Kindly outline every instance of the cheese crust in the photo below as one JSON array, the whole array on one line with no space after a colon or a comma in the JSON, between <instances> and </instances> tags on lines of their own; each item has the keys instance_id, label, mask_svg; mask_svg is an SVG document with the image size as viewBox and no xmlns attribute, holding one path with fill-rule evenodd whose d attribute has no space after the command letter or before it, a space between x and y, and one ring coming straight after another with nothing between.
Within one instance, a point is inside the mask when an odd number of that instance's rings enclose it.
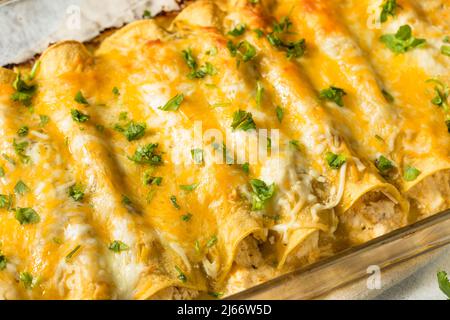
<instances>
[{"instance_id":1,"label":"cheese crust","mask_svg":"<svg viewBox=\"0 0 450 320\"><path fill-rule=\"evenodd\" d=\"M263 0L200 0L187 3L180 12L134 22L88 45L70 40L53 45L40 55L31 71L28 65L0 71L0 299L188 299L227 296L333 254L345 248L365 242L450 207L450 57L445 52L449 25L420 1L400 0L386 10L387 1ZM449 17L450 3L436 0L433 5ZM398 30L407 32L400 40Z\"/></svg>"}]
</instances>

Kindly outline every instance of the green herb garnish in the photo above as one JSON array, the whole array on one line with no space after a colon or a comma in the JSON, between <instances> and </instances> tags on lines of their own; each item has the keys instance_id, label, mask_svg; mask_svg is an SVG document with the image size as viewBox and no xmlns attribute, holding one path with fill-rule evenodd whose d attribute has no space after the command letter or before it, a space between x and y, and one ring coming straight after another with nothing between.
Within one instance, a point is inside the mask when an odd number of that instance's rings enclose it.
<instances>
[{"instance_id":1,"label":"green herb garnish","mask_svg":"<svg viewBox=\"0 0 450 320\"><path fill-rule=\"evenodd\" d=\"M182 94L177 94L172 98L163 106L158 107L158 109L165 111L177 111L180 107L180 106L184 99L184 95Z\"/></svg>"},{"instance_id":2,"label":"green herb garnish","mask_svg":"<svg viewBox=\"0 0 450 320\"><path fill-rule=\"evenodd\" d=\"M202 164L204 160L203 155L203 150L199 148L194 148L196 149L191 149L191 153L192 159L193 159L195 164Z\"/></svg>"},{"instance_id":3,"label":"green herb garnish","mask_svg":"<svg viewBox=\"0 0 450 320\"><path fill-rule=\"evenodd\" d=\"M375 161L375 165L382 174L386 174L387 173L392 169L394 168L394 166L392 162L384 156L382 155Z\"/></svg>"},{"instance_id":4,"label":"green herb garnish","mask_svg":"<svg viewBox=\"0 0 450 320\"><path fill-rule=\"evenodd\" d=\"M10 209L12 200L12 197L7 195L4 195L0 194L0 208L3 209Z\"/></svg>"},{"instance_id":5,"label":"green herb garnish","mask_svg":"<svg viewBox=\"0 0 450 320\"><path fill-rule=\"evenodd\" d=\"M240 25L234 26L236 27L227 33L227 34L235 37L241 36L245 32L246 28L247 27L243 24L238 24Z\"/></svg>"},{"instance_id":6,"label":"green herb garnish","mask_svg":"<svg viewBox=\"0 0 450 320\"><path fill-rule=\"evenodd\" d=\"M35 224L39 222L40 221L40 217L34 209L30 208L16 208L15 211L15 218L19 221L21 225L30 224Z\"/></svg>"},{"instance_id":7,"label":"green herb garnish","mask_svg":"<svg viewBox=\"0 0 450 320\"><path fill-rule=\"evenodd\" d=\"M272 183L272 184L268 186L264 181L257 179L253 179L249 181L252 189L252 210L262 210L269 199L274 195L275 191L275 184Z\"/></svg>"},{"instance_id":8,"label":"green herb garnish","mask_svg":"<svg viewBox=\"0 0 450 320\"><path fill-rule=\"evenodd\" d=\"M116 253L119 253L123 251L129 250L129 246L123 242L118 240L115 240L109 244L108 249Z\"/></svg>"},{"instance_id":9,"label":"green herb garnish","mask_svg":"<svg viewBox=\"0 0 450 320\"><path fill-rule=\"evenodd\" d=\"M187 222L192 218L192 214L191 213L187 213L187 214L181 216L182 221Z\"/></svg>"},{"instance_id":10,"label":"green herb garnish","mask_svg":"<svg viewBox=\"0 0 450 320\"><path fill-rule=\"evenodd\" d=\"M148 10L144 10L142 18L145 19L151 19L152 16L150 11Z\"/></svg>"},{"instance_id":11,"label":"green herb garnish","mask_svg":"<svg viewBox=\"0 0 450 320\"><path fill-rule=\"evenodd\" d=\"M29 156L25 154L26 148L27 148L29 144L27 141L18 142L17 143L15 139L13 139L13 147L17 156L19 157L22 162L22 163L26 164L29 163L30 159L30 157Z\"/></svg>"},{"instance_id":12,"label":"green herb garnish","mask_svg":"<svg viewBox=\"0 0 450 320\"><path fill-rule=\"evenodd\" d=\"M174 195L173 194L170 198L170 201L175 208L179 210L181 208L178 203L177 200L176 196Z\"/></svg>"},{"instance_id":13,"label":"green herb garnish","mask_svg":"<svg viewBox=\"0 0 450 320\"><path fill-rule=\"evenodd\" d=\"M231 126L233 130L241 130L246 131L254 129L256 129L256 125L252 117L252 114L243 110L239 110L233 113L233 120Z\"/></svg>"},{"instance_id":14,"label":"green herb garnish","mask_svg":"<svg viewBox=\"0 0 450 320\"><path fill-rule=\"evenodd\" d=\"M264 92L264 88L261 82L258 81L257 84L256 98L255 98L257 107L260 107L262 102Z\"/></svg>"},{"instance_id":15,"label":"green herb garnish","mask_svg":"<svg viewBox=\"0 0 450 320\"><path fill-rule=\"evenodd\" d=\"M218 239L216 235L214 235L207 241L206 246L207 248L211 248L212 247L217 243Z\"/></svg>"},{"instance_id":16,"label":"green herb garnish","mask_svg":"<svg viewBox=\"0 0 450 320\"><path fill-rule=\"evenodd\" d=\"M0 254L0 271L5 269L7 265L7 261L8 263L6 256L2 254Z\"/></svg>"},{"instance_id":17,"label":"green herb garnish","mask_svg":"<svg viewBox=\"0 0 450 320\"><path fill-rule=\"evenodd\" d=\"M380 22L383 23L387 21L389 15L390 16L395 17L396 10L398 7L396 0L388 0L384 2L381 8L382 8L382 10L380 14Z\"/></svg>"},{"instance_id":18,"label":"green herb garnish","mask_svg":"<svg viewBox=\"0 0 450 320\"><path fill-rule=\"evenodd\" d=\"M28 135L29 131L29 127L27 126L22 126L22 128L21 126L17 132L18 136L20 137L24 137Z\"/></svg>"},{"instance_id":19,"label":"green herb garnish","mask_svg":"<svg viewBox=\"0 0 450 320\"><path fill-rule=\"evenodd\" d=\"M327 152L325 156L325 159L330 168L335 169L339 169L346 161L346 156L341 154L336 154L331 152Z\"/></svg>"},{"instance_id":20,"label":"green herb garnish","mask_svg":"<svg viewBox=\"0 0 450 320\"><path fill-rule=\"evenodd\" d=\"M22 180L19 180L16 184L14 188L14 191L16 194L23 195L31 190L30 189Z\"/></svg>"},{"instance_id":21,"label":"green herb garnish","mask_svg":"<svg viewBox=\"0 0 450 320\"><path fill-rule=\"evenodd\" d=\"M407 166L404 172L404 179L407 181L412 181L416 179L421 173L421 171L416 168L409 166Z\"/></svg>"},{"instance_id":22,"label":"green herb garnish","mask_svg":"<svg viewBox=\"0 0 450 320\"><path fill-rule=\"evenodd\" d=\"M68 194L73 200L78 202L83 200L84 196L84 189L82 185L80 184L75 184L71 186L70 185L68 192Z\"/></svg>"},{"instance_id":23,"label":"green herb garnish","mask_svg":"<svg viewBox=\"0 0 450 320\"><path fill-rule=\"evenodd\" d=\"M242 165L242 170L247 174L249 174L250 168L250 166L248 162L247 162L243 164Z\"/></svg>"},{"instance_id":24,"label":"green herb garnish","mask_svg":"<svg viewBox=\"0 0 450 320\"><path fill-rule=\"evenodd\" d=\"M178 274L177 278L182 282L184 283L187 282L187 278L186 276L178 266L175 266L175 270L176 270Z\"/></svg>"},{"instance_id":25,"label":"green herb garnish","mask_svg":"<svg viewBox=\"0 0 450 320\"><path fill-rule=\"evenodd\" d=\"M346 94L346 92L342 89L334 86L330 86L329 88L321 90L319 94L319 97L326 100L331 101L335 103L339 106L342 107L344 106L343 99L343 98Z\"/></svg>"},{"instance_id":26,"label":"green herb garnish","mask_svg":"<svg viewBox=\"0 0 450 320\"><path fill-rule=\"evenodd\" d=\"M71 109L71 115L73 120L80 123L83 123L89 120L90 118L90 116L85 114L80 111L76 109Z\"/></svg>"},{"instance_id":27,"label":"green herb garnish","mask_svg":"<svg viewBox=\"0 0 450 320\"><path fill-rule=\"evenodd\" d=\"M81 91L78 91L75 96L74 99L77 103L85 105L88 105L88 101L87 100L83 95Z\"/></svg>"},{"instance_id":28,"label":"green herb garnish","mask_svg":"<svg viewBox=\"0 0 450 320\"><path fill-rule=\"evenodd\" d=\"M448 278L447 277L447 273L444 271L440 271L437 273L437 277L440 290L446 295L449 300L450 298L450 282Z\"/></svg>"},{"instance_id":29,"label":"green herb garnish","mask_svg":"<svg viewBox=\"0 0 450 320\"><path fill-rule=\"evenodd\" d=\"M199 183L192 183L194 184L186 185L180 185L180 188L185 191L192 191L194 190L198 187Z\"/></svg>"},{"instance_id":30,"label":"green herb garnish","mask_svg":"<svg viewBox=\"0 0 450 320\"><path fill-rule=\"evenodd\" d=\"M50 118L46 115L39 115L40 119L40 121L39 126L42 127L43 127L49 122Z\"/></svg>"},{"instance_id":31,"label":"green herb garnish","mask_svg":"<svg viewBox=\"0 0 450 320\"><path fill-rule=\"evenodd\" d=\"M73 257L78 251L81 247L81 245L77 245L74 249L67 254L65 258L66 261L70 261Z\"/></svg>"},{"instance_id":32,"label":"green herb garnish","mask_svg":"<svg viewBox=\"0 0 450 320\"><path fill-rule=\"evenodd\" d=\"M422 46L426 43L425 39L416 38L412 36L412 28L408 25L402 25L395 34L385 34L380 37L380 41L387 45L385 46L395 53L404 53L412 49Z\"/></svg>"},{"instance_id":33,"label":"green herb garnish","mask_svg":"<svg viewBox=\"0 0 450 320\"><path fill-rule=\"evenodd\" d=\"M19 279L23 284L26 289L32 289L34 284L33 283L33 277L30 273L26 272L21 272L19 275Z\"/></svg>"},{"instance_id":34,"label":"green herb garnish","mask_svg":"<svg viewBox=\"0 0 450 320\"><path fill-rule=\"evenodd\" d=\"M36 86L27 84L21 77L21 73L19 72L16 77L15 81L13 83L13 87L16 91L12 94L11 98L13 101L20 102L25 106L29 107L31 105L31 101L33 96L34 95L36 90Z\"/></svg>"},{"instance_id":35,"label":"green herb garnish","mask_svg":"<svg viewBox=\"0 0 450 320\"><path fill-rule=\"evenodd\" d=\"M159 165L163 164L162 163L162 159L161 155L155 153L157 146L159 145L156 143L150 143L137 149L132 157L128 157L130 160L140 164Z\"/></svg>"},{"instance_id":36,"label":"green herb garnish","mask_svg":"<svg viewBox=\"0 0 450 320\"><path fill-rule=\"evenodd\" d=\"M284 116L284 110L279 106L277 106L275 110L276 111L276 115L279 122L281 123Z\"/></svg>"}]
</instances>

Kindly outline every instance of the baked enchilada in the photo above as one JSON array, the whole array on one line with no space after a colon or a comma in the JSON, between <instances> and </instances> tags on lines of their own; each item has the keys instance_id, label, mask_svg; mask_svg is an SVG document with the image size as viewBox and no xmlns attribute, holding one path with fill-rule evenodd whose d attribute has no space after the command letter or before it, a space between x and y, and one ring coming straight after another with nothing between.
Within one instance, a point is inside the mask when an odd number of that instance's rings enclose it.
<instances>
[{"instance_id":1,"label":"baked enchilada","mask_svg":"<svg viewBox=\"0 0 450 320\"><path fill-rule=\"evenodd\" d=\"M449 24L436 15L449 16L450 8L448 1L431 1L433 11L421 1L223 0L201 0L187 3L180 12L134 22L85 45L71 40L52 45L32 65L0 70L0 299L186 299L227 296L350 247L367 241L450 207Z\"/></svg>"}]
</instances>

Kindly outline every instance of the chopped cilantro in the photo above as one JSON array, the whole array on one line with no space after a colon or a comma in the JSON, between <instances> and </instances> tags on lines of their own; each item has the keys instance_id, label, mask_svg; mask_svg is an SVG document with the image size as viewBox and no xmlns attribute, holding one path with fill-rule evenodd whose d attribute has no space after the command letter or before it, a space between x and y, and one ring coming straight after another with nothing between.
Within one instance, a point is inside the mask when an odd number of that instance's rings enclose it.
<instances>
[{"instance_id":1,"label":"chopped cilantro","mask_svg":"<svg viewBox=\"0 0 450 320\"><path fill-rule=\"evenodd\" d=\"M176 196L172 195L170 198L170 201L175 208L179 210L181 208L178 203L177 200Z\"/></svg>"},{"instance_id":2,"label":"chopped cilantro","mask_svg":"<svg viewBox=\"0 0 450 320\"><path fill-rule=\"evenodd\" d=\"M279 106L277 106L275 112L276 110L276 115L279 122L281 123L284 116L284 110Z\"/></svg>"},{"instance_id":3,"label":"chopped cilantro","mask_svg":"<svg viewBox=\"0 0 450 320\"><path fill-rule=\"evenodd\" d=\"M176 270L178 274L177 278L182 282L184 283L187 282L187 278L186 276L178 266L175 266L175 270Z\"/></svg>"},{"instance_id":4,"label":"chopped cilantro","mask_svg":"<svg viewBox=\"0 0 450 320\"><path fill-rule=\"evenodd\" d=\"M409 166L407 166L404 172L404 179L407 181L412 181L416 179L421 173L421 171L416 168Z\"/></svg>"},{"instance_id":5,"label":"chopped cilantro","mask_svg":"<svg viewBox=\"0 0 450 320\"><path fill-rule=\"evenodd\" d=\"M422 46L426 43L425 39L416 38L412 36L412 28L408 25L402 25L395 34L385 34L380 37L380 41L387 45L385 46L395 53L404 53L412 49Z\"/></svg>"},{"instance_id":6,"label":"chopped cilantro","mask_svg":"<svg viewBox=\"0 0 450 320\"><path fill-rule=\"evenodd\" d=\"M329 167L334 169L338 169L346 162L346 158L345 155L339 154L335 154L331 152L327 152L325 158L326 162L328 163Z\"/></svg>"},{"instance_id":7,"label":"chopped cilantro","mask_svg":"<svg viewBox=\"0 0 450 320\"><path fill-rule=\"evenodd\" d=\"M20 223L21 225L30 224L35 224L39 222L40 221L40 217L34 209L30 208L16 208L15 217Z\"/></svg>"},{"instance_id":8,"label":"chopped cilantro","mask_svg":"<svg viewBox=\"0 0 450 320\"><path fill-rule=\"evenodd\" d=\"M389 92L384 89L381 90L381 91L387 102L391 103L394 102L394 98Z\"/></svg>"},{"instance_id":9,"label":"chopped cilantro","mask_svg":"<svg viewBox=\"0 0 450 320\"><path fill-rule=\"evenodd\" d=\"M29 132L29 127L27 126L22 126L22 128L21 126L17 132L18 136L23 137L27 136Z\"/></svg>"},{"instance_id":10,"label":"chopped cilantro","mask_svg":"<svg viewBox=\"0 0 450 320\"><path fill-rule=\"evenodd\" d=\"M4 195L0 194L0 209L10 209L12 202L12 196Z\"/></svg>"},{"instance_id":11,"label":"chopped cilantro","mask_svg":"<svg viewBox=\"0 0 450 320\"><path fill-rule=\"evenodd\" d=\"M216 235L214 235L207 241L206 246L207 248L211 248L212 247L217 243L218 239Z\"/></svg>"},{"instance_id":12,"label":"chopped cilantro","mask_svg":"<svg viewBox=\"0 0 450 320\"><path fill-rule=\"evenodd\" d=\"M446 295L449 300L450 298L450 282L445 271L440 271L437 273L437 277L440 290Z\"/></svg>"},{"instance_id":13,"label":"chopped cilantro","mask_svg":"<svg viewBox=\"0 0 450 320\"><path fill-rule=\"evenodd\" d=\"M119 253L123 251L129 250L129 246L123 242L118 240L115 240L109 244L108 249L116 253Z\"/></svg>"},{"instance_id":14,"label":"chopped cilantro","mask_svg":"<svg viewBox=\"0 0 450 320\"><path fill-rule=\"evenodd\" d=\"M252 210L262 210L264 207L267 201L274 195L275 191L275 184L272 184L268 186L264 181L257 179L253 179L249 181L252 189Z\"/></svg>"},{"instance_id":15,"label":"chopped cilantro","mask_svg":"<svg viewBox=\"0 0 450 320\"><path fill-rule=\"evenodd\" d=\"M7 259L5 255L1 254L1 251L0 254L0 271L5 269L7 265L8 260Z\"/></svg>"},{"instance_id":16,"label":"chopped cilantro","mask_svg":"<svg viewBox=\"0 0 450 320\"><path fill-rule=\"evenodd\" d=\"M192 214L191 213L187 213L187 214L181 216L181 220L185 222L187 222L192 218Z\"/></svg>"},{"instance_id":17,"label":"chopped cilantro","mask_svg":"<svg viewBox=\"0 0 450 320\"><path fill-rule=\"evenodd\" d=\"M31 101L34 94L36 90L36 86L27 84L21 77L21 73L19 72L16 76L16 78L13 83L13 87L16 91L12 94L11 99L14 101L20 102L25 106L29 107L31 105Z\"/></svg>"},{"instance_id":18,"label":"chopped cilantro","mask_svg":"<svg viewBox=\"0 0 450 320\"><path fill-rule=\"evenodd\" d=\"M186 185L180 185L180 188L185 191L192 191L194 190L198 187L199 183L192 183L194 184Z\"/></svg>"},{"instance_id":19,"label":"chopped cilantro","mask_svg":"<svg viewBox=\"0 0 450 320\"><path fill-rule=\"evenodd\" d=\"M152 16L150 11L148 10L144 10L142 18L145 19L150 19Z\"/></svg>"},{"instance_id":20,"label":"chopped cilantro","mask_svg":"<svg viewBox=\"0 0 450 320\"><path fill-rule=\"evenodd\" d=\"M386 174L387 173L392 169L394 168L394 166L392 162L384 156L382 155L375 161L375 165L382 174Z\"/></svg>"},{"instance_id":21,"label":"chopped cilantro","mask_svg":"<svg viewBox=\"0 0 450 320\"><path fill-rule=\"evenodd\" d=\"M261 105L262 101L264 92L264 88L261 82L259 80L257 83L256 99L256 104L259 108Z\"/></svg>"},{"instance_id":22,"label":"chopped cilantro","mask_svg":"<svg viewBox=\"0 0 450 320\"><path fill-rule=\"evenodd\" d=\"M88 102L84 96L83 95L81 91L78 91L75 96L74 99L77 103L85 105L89 104L88 103Z\"/></svg>"},{"instance_id":23,"label":"chopped cilantro","mask_svg":"<svg viewBox=\"0 0 450 320\"><path fill-rule=\"evenodd\" d=\"M320 91L319 96L322 99L328 100L333 102L337 104L338 106L342 107L344 106L343 99L343 98L346 94L346 92L342 89L334 86L330 86L329 88L324 89Z\"/></svg>"},{"instance_id":24,"label":"chopped cilantro","mask_svg":"<svg viewBox=\"0 0 450 320\"><path fill-rule=\"evenodd\" d=\"M247 174L249 174L250 168L249 163L247 162L243 164L242 165L242 170Z\"/></svg>"},{"instance_id":25,"label":"chopped cilantro","mask_svg":"<svg viewBox=\"0 0 450 320\"><path fill-rule=\"evenodd\" d=\"M89 120L90 118L90 116L85 114L80 111L76 109L71 109L71 115L73 120L80 123L83 123Z\"/></svg>"},{"instance_id":26,"label":"chopped cilantro","mask_svg":"<svg viewBox=\"0 0 450 320\"><path fill-rule=\"evenodd\" d=\"M161 185L162 179L162 177L160 177L152 176L150 172L145 172L143 176L143 183L146 185L157 185L157 186Z\"/></svg>"},{"instance_id":27,"label":"chopped cilantro","mask_svg":"<svg viewBox=\"0 0 450 320\"><path fill-rule=\"evenodd\" d=\"M23 195L31 190L29 188L22 180L19 180L16 184L14 188L14 192L20 195Z\"/></svg>"},{"instance_id":28,"label":"chopped cilantro","mask_svg":"<svg viewBox=\"0 0 450 320\"><path fill-rule=\"evenodd\" d=\"M81 245L77 245L74 249L67 254L65 258L66 261L70 261L73 257L79 250L81 247Z\"/></svg>"},{"instance_id":29,"label":"chopped cilantro","mask_svg":"<svg viewBox=\"0 0 450 320\"><path fill-rule=\"evenodd\" d=\"M381 13L380 14L380 22L383 23L387 21L389 15L393 17L395 16L396 10L398 6L396 2L396 0L386 0L381 7L382 9Z\"/></svg>"},{"instance_id":30,"label":"chopped cilantro","mask_svg":"<svg viewBox=\"0 0 450 320\"><path fill-rule=\"evenodd\" d=\"M246 131L254 129L256 129L256 125L252 117L252 114L243 110L239 110L233 113L233 120L231 126L233 130L241 130Z\"/></svg>"},{"instance_id":31,"label":"chopped cilantro","mask_svg":"<svg viewBox=\"0 0 450 320\"><path fill-rule=\"evenodd\" d=\"M235 37L240 36L246 31L246 26L243 24L238 24L235 28L228 32L227 34Z\"/></svg>"},{"instance_id":32,"label":"chopped cilantro","mask_svg":"<svg viewBox=\"0 0 450 320\"><path fill-rule=\"evenodd\" d=\"M17 143L15 139L13 141L13 147L17 156L21 159L22 163L26 164L29 163L30 159L30 157L24 153L29 144L27 141L18 142Z\"/></svg>"},{"instance_id":33,"label":"chopped cilantro","mask_svg":"<svg viewBox=\"0 0 450 320\"><path fill-rule=\"evenodd\" d=\"M48 116L46 115L39 115L40 119L39 127L40 125L40 127L44 127L49 121L50 120Z\"/></svg>"},{"instance_id":34,"label":"chopped cilantro","mask_svg":"<svg viewBox=\"0 0 450 320\"><path fill-rule=\"evenodd\" d=\"M33 285L34 280L33 276L28 272L21 272L19 275L19 279L22 283L26 289L32 289L34 284Z\"/></svg>"},{"instance_id":35,"label":"chopped cilantro","mask_svg":"<svg viewBox=\"0 0 450 320\"><path fill-rule=\"evenodd\" d=\"M151 143L144 146L139 147L135 152L135 153L132 157L128 157L130 160L140 164L158 165L162 164L162 159L161 155L155 153L156 149L159 145L156 143Z\"/></svg>"},{"instance_id":36,"label":"chopped cilantro","mask_svg":"<svg viewBox=\"0 0 450 320\"><path fill-rule=\"evenodd\" d=\"M204 160L203 155L203 150L199 148L193 148L195 149L191 149L191 153L192 159L193 159L195 164L202 164Z\"/></svg>"},{"instance_id":37,"label":"chopped cilantro","mask_svg":"<svg viewBox=\"0 0 450 320\"><path fill-rule=\"evenodd\" d=\"M184 99L184 95L182 94L177 94L167 102L164 106L160 106L158 109L165 111L177 111L180 107L180 106Z\"/></svg>"},{"instance_id":38,"label":"chopped cilantro","mask_svg":"<svg viewBox=\"0 0 450 320\"><path fill-rule=\"evenodd\" d=\"M80 184L75 184L69 187L68 194L73 200L78 202L83 200L85 194L84 193L84 189L82 185Z\"/></svg>"}]
</instances>

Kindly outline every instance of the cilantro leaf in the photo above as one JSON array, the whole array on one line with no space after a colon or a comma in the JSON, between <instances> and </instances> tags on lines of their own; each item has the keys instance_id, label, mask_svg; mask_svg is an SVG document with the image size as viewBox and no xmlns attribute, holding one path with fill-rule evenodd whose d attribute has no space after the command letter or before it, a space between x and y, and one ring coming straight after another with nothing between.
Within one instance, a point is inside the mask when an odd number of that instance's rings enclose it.
<instances>
[{"instance_id":1,"label":"cilantro leaf","mask_svg":"<svg viewBox=\"0 0 450 320\"><path fill-rule=\"evenodd\" d=\"M396 2L396 0L388 0L384 2L382 6L382 10L380 14L380 22L383 23L387 21L389 15L393 17L395 16L396 10L398 6Z\"/></svg>"},{"instance_id":2,"label":"cilantro leaf","mask_svg":"<svg viewBox=\"0 0 450 320\"><path fill-rule=\"evenodd\" d=\"M327 152L325 156L325 159L328 164L330 168L335 169L339 169L346 161L346 156L341 154L336 154L331 152Z\"/></svg>"},{"instance_id":3,"label":"cilantro leaf","mask_svg":"<svg viewBox=\"0 0 450 320\"><path fill-rule=\"evenodd\" d=\"M177 94L167 102L164 106L160 106L158 109L165 111L177 111L180 107L180 106L184 99L184 95L182 94Z\"/></svg>"},{"instance_id":4,"label":"cilantro leaf","mask_svg":"<svg viewBox=\"0 0 450 320\"><path fill-rule=\"evenodd\" d=\"M439 287L444 294L450 299L450 282L447 277L447 273L444 271L439 271L437 274L437 276Z\"/></svg>"},{"instance_id":5,"label":"cilantro leaf","mask_svg":"<svg viewBox=\"0 0 450 320\"><path fill-rule=\"evenodd\" d=\"M89 120L90 118L90 116L85 114L80 111L76 109L71 109L71 115L73 120L80 123L83 123Z\"/></svg>"},{"instance_id":6,"label":"cilantro leaf","mask_svg":"<svg viewBox=\"0 0 450 320\"><path fill-rule=\"evenodd\" d=\"M246 131L254 129L256 129L256 125L252 117L252 114L243 110L239 110L233 113L233 120L231 126L233 130L241 130Z\"/></svg>"},{"instance_id":7,"label":"cilantro leaf","mask_svg":"<svg viewBox=\"0 0 450 320\"><path fill-rule=\"evenodd\" d=\"M68 194L73 200L78 202L83 200L84 196L84 189L81 184L75 184L71 186L70 185L68 192Z\"/></svg>"},{"instance_id":8,"label":"cilantro leaf","mask_svg":"<svg viewBox=\"0 0 450 320\"><path fill-rule=\"evenodd\" d=\"M75 96L74 99L77 103L85 105L89 104L88 103L88 102L84 96L83 95L81 91L78 91Z\"/></svg>"},{"instance_id":9,"label":"cilantro leaf","mask_svg":"<svg viewBox=\"0 0 450 320\"><path fill-rule=\"evenodd\" d=\"M408 25L402 25L395 34L385 34L380 37L380 41L387 45L385 46L395 53L404 53L412 49L422 46L426 43L425 39L416 38L412 36L412 28Z\"/></svg>"},{"instance_id":10,"label":"cilantro leaf","mask_svg":"<svg viewBox=\"0 0 450 320\"><path fill-rule=\"evenodd\" d=\"M321 90L318 96L322 99L328 100L333 102L337 104L338 106L342 107L344 106L343 99L343 98L346 94L346 92L342 89L334 86L330 86L329 88Z\"/></svg>"},{"instance_id":11,"label":"cilantro leaf","mask_svg":"<svg viewBox=\"0 0 450 320\"><path fill-rule=\"evenodd\" d=\"M116 253L119 253L123 251L129 250L129 246L123 242L118 240L115 240L109 244L108 249Z\"/></svg>"},{"instance_id":12,"label":"cilantro leaf","mask_svg":"<svg viewBox=\"0 0 450 320\"><path fill-rule=\"evenodd\" d=\"M15 217L20 223L21 225L30 224L35 224L39 222L40 222L40 217L34 209L30 208L16 208Z\"/></svg>"},{"instance_id":13,"label":"cilantro leaf","mask_svg":"<svg viewBox=\"0 0 450 320\"><path fill-rule=\"evenodd\" d=\"M404 179L407 181L412 181L416 179L421 173L421 171L416 168L409 166L407 166L404 172Z\"/></svg>"},{"instance_id":14,"label":"cilantro leaf","mask_svg":"<svg viewBox=\"0 0 450 320\"><path fill-rule=\"evenodd\" d=\"M135 152L135 153L132 157L128 157L130 160L140 164L158 165L162 164L162 156L156 153L156 149L159 145L156 143L151 143L144 146L139 147Z\"/></svg>"},{"instance_id":15,"label":"cilantro leaf","mask_svg":"<svg viewBox=\"0 0 450 320\"><path fill-rule=\"evenodd\" d=\"M268 186L264 181L257 179L253 179L249 181L252 189L251 196L252 194L252 210L262 210L269 199L272 198L275 192L275 184L272 184Z\"/></svg>"}]
</instances>

